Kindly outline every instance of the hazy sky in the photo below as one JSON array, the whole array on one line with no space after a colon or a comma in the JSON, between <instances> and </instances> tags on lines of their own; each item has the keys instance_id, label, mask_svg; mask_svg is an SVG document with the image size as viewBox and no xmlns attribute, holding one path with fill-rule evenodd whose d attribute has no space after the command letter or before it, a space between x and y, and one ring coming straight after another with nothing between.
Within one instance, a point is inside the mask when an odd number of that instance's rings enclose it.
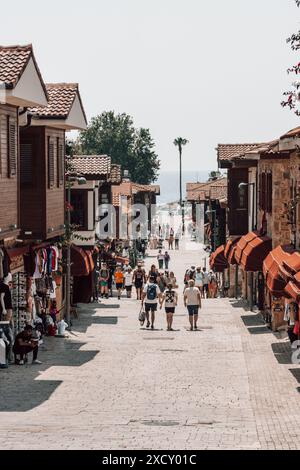
<instances>
[{"instance_id":1,"label":"hazy sky","mask_svg":"<svg viewBox=\"0 0 300 470\"><path fill-rule=\"evenodd\" d=\"M14 0L12 8L6 8L1 24L0 41L3 45L33 43L37 60L46 82L65 81L79 82L83 100L88 117L110 109L131 114L137 126L149 127L156 142L163 170L177 166L177 154L173 144L174 137L182 136L191 140L184 154L184 169L207 170L216 168L215 146L219 143L263 141L271 140L299 124L298 118L280 106L282 91L288 88L292 79L285 74L286 67L297 62L297 54L291 52L284 39L298 28L300 13L293 0L51 0L44 9L45 2L30 0Z\"/></svg>"}]
</instances>

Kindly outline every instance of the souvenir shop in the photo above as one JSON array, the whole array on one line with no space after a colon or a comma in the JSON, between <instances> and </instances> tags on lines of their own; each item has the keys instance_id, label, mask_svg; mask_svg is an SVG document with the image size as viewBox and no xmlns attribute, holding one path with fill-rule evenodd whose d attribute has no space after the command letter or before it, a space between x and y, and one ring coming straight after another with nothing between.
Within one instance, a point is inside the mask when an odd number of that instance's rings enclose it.
<instances>
[{"instance_id":1,"label":"souvenir shop","mask_svg":"<svg viewBox=\"0 0 300 470\"><path fill-rule=\"evenodd\" d=\"M62 288L61 259L61 250L55 245L35 246L37 247L26 246L14 248L0 248L0 286L9 286L9 291L4 287L6 294L11 297L12 315L11 323L14 335L23 330L26 324L41 323L44 331L48 334L51 329L48 325L54 325L60 318L60 313L62 306ZM1 321L5 320L3 313L1 308Z\"/></svg>"}]
</instances>

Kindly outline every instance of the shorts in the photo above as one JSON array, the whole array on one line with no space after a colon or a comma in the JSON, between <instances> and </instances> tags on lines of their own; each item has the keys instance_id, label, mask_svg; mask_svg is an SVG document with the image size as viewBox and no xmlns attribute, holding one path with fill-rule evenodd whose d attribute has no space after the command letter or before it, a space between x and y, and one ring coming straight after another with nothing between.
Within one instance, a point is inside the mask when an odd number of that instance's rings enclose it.
<instances>
[{"instance_id":1,"label":"shorts","mask_svg":"<svg viewBox=\"0 0 300 470\"><path fill-rule=\"evenodd\" d=\"M203 287L205 292L208 292L208 284L204 284Z\"/></svg>"},{"instance_id":2,"label":"shorts","mask_svg":"<svg viewBox=\"0 0 300 470\"><path fill-rule=\"evenodd\" d=\"M199 306L197 305L190 305L192 306L187 306L188 311L189 315L189 316L198 315L199 310Z\"/></svg>"},{"instance_id":3,"label":"shorts","mask_svg":"<svg viewBox=\"0 0 300 470\"><path fill-rule=\"evenodd\" d=\"M166 314L174 314L175 312L175 307L165 307L165 310Z\"/></svg>"},{"instance_id":4,"label":"shorts","mask_svg":"<svg viewBox=\"0 0 300 470\"><path fill-rule=\"evenodd\" d=\"M119 291L119 289L123 289L123 283L116 283L116 287Z\"/></svg>"},{"instance_id":5,"label":"shorts","mask_svg":"<svg viewBox=\"0 0 300 470\"><path fill-rule=\"evenodd\" d=\"M101 281L100 284L101 287L107 287L108 285L108 281Z\"/></svg>"},{"instance_id":6,"label":"shorts","mask_svg":"<svg viewBox=\"0 0 300 470\"><path fill-rule=\"evenodd\" d=\"M143 282L141 281L137 282L135 282L135 288L137 289L141 289L143 286Z\"/></svg>"},{"instance_id":7,"label":"shorts","mask_svg":"<svg viewBox=\"0 0 300 470\"><path fill-rule=\"evenodd\" d=\"M125 286L127 292L131 292L132 290L132 286Z\"/></svg>"},{"instance_id":8,"label":"shorts","mask_svg":"<svg viewBox=\"0 0 300 470\"><path fill-rule=\"evenodd\" d=\"M156 312L158 307L158 305L156 302L155 304L145 303L145 311L147 312L151 311L152 312Z\"/></svg>"}]
</instances>

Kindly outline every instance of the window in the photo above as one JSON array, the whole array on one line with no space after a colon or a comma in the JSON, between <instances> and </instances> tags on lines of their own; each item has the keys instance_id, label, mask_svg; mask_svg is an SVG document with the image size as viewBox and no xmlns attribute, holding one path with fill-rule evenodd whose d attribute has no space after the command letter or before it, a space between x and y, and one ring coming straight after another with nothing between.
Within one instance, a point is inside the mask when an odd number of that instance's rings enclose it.
<instances>
[{"instance_id":1,"label":"window","mask_svg":"<svg viewBox=\"0 0 300 470\"><path fill-rule=\"evenodd\" d=\"M48 185L49 189L53 188L54 184L54 145L53 141L49 136L48 138Z\"/></svg>"},{"instance_id":2,"label":"window","mask_svg":"<svg viewBox=\"0 0 300 470\"><path fill-rule=\"evenodd\" d=\"M7 116L7 143L8 149L7 154L8 160L7 164L8 172L8 177L12 177L16 175L17 173L17 129L16 120L12 118L9 116Z\"/></svg>"},{"instance_id":3,"label":"window","mask_svg":"<svg viewBox=\"0 0 300 470\"><path fill-rule=\"evenodd\" d=\"M33 150L32 143L21 143L20 146L20 179L21 183L26 184L32 184L33 161Z\"/></svg>"},{"instance_id":4,"label":"window","mask_svg":"<svg viewBox=\"0 0 300 470\"><path fill-rule=\"evenodd\" d=\"M261 178L261 187L260 191L261 195L261 210L265 211L266 209L266 189L267 184L266 177L266 173L262 173Z\"/></svg>"},{"instance_id":5,"label":"window","mask_svg":"<svg viewBox=\"0 0 300 470\"><path fill-rule=\"evenodd\" d=\"M64 160L64 145L61 139L57 138L57 187L58 187L62 186L64 182L64 173L65 169Z\"/></svg>"},{"instance_id":6,"label":"window","mask_svg":"<svg viewBox=\"0 0 300 470\"><path fill-rule=\"evenodd\" d=\"M84 230L88 230L87 217L88 210L87 203L87 191L73 190L71 194L71 204L72 208L71 213L71 224L76 225L79 229Z\"/></svg>"}]
</instances>

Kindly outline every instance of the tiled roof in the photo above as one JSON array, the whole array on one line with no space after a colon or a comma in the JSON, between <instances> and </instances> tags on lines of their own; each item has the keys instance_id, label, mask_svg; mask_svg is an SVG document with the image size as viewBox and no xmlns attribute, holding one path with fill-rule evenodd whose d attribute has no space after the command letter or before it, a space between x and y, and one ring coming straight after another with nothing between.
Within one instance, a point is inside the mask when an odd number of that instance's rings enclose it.
<instances>
[{"instance_id":1,"label":"tiled roof","mask_svg":"<svg viewBox=\"0 0 300 470\"><path fill-rule=\"evenodd\" d=\"M300 127L297 127L289 131L280 138L282 139L293 137L296 137L300 135Z\"/></svg>"},{"instance_id":2,"label":"tiled roof","mask_svg":"<svg viewBox=\"0 0 300 470\"><path fill-rule=\"evenodd\" d=\"M128 181L129 182L123 182L119 185L114 185L111 187L112 193L112 199L113 205L117 207L120 206L121 200L121 196L124 196L131 197L132 193L132 183Z\"/></svg>"},{"instance_id":3,"label":"tiled roof","mask_svg":"<svg viewBox=\"0 0 300 470\"><path fill-rule=\"evenodd\" d=\"M218 162L231 161L237 157L242 156L246 153L247 153L265 144L261 143L254 143L252 144L219 144L217 148L218 158Z\"/></svg>"},{"instance_id":4,"label":"tiled roof","mask_svg":"<svg viewBox=\"0 0 300 470\"><path fill-rule=\"evenodd\" d=\"M109 177L111 169L111 159L106 155L82 155L78 156L74 156L71 160L72 169L79 174L86 176L104 176Z\"/></svg>"},{"instance_id":5,"label":"tiled roof","mask_svg":"<svg viewBox=\"0 0 300 470\"><path fill-rule=\"evenodd\" d=\"M79 87L77 83L58 83L56 84L46 84L46 87L48 95L48 106L44 107L38 107L30 108L29 110L35 117L43 119L55 118L58 119L66 119L68 117L76 97L78 95L82 108L84 114L84 107L83 108L79 92ZM86 120L85 113L84 115Z\"/></svg>"},{"instance_id":6,"label":"tiled roof","mask_svg":"<svg viewBox=\"0 0 300 470\"><path fill-rule=\"evenodd\" d=\"M47 97L47 91L33 53L33 49L31 44L23 46L15 45L17 46L0 46L0 82L4 83L6 88L11 89L15 88L23 73L31 57L34 63L42 85Z\"/></svg>"},{"instance_id":7,"label":"tiled roof","mask_svg":"<svg viewBox=\"0 0 300 470\"><path fill-rule=\"evenodd\" d=\"M227 197L227 177L222 177L221 178L203 183L187 183L186 187L187 191L187 201L204 201L209 198L214 199L219 199L219 197L214 197L219 194L223 197ZM212 191L213 197L211 194L211 190ZM222 195L226 194L225 196Z\"/></svg>"},{"instance_id":8,"label":"tiled roof","mask_svg":"<svg viewBox=\"0 0 300 470\"><path fill-rule=\"evenodd\" d=\"M136 183L132 183L132 189L133 193L144 192L153 192L157 194L161 193L160 192L160 186L158 185L144 185Z\"/></svg>"},{"instance_id":9,"label":"tiled roof","mask_svg":"<svg viewBox=\"0 0 300 470\"><path fill-rule=\"evenodd\" d=\"M110 181L115 184L117 184L121 183L122 178L122 174L121 165L116 164L112 164L111 167Z\"/></svg>"},{"instance_id":10,"label":"tiled roof","mask_svg":"<svg viewBox=\"0 0 300 470\"><path fill-rule=\"evenodd\" d=\"M215 200L222 200L227 198L228 192L228 188L227 183L222 186L211 186L210 191L210 196L209 194L210 199Z\"/></svg>"}]
</instances>

